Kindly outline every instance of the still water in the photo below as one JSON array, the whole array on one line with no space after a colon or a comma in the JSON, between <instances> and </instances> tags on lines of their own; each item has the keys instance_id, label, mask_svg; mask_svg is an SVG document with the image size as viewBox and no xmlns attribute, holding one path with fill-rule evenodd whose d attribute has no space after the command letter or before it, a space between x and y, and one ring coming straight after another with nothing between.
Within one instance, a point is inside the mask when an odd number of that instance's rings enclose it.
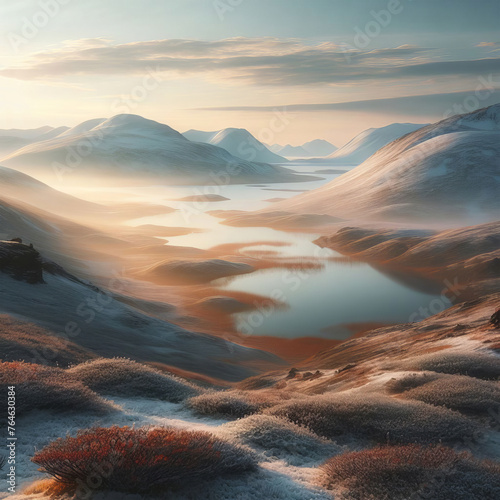
<instances>
[{"instance_id":1,"label":"still water","mask_svg":"<svg viewBox=\"0 0 500 500\"><path fill-rule=\"evenodd\" d=\"M393 275L364 263L351 261L328 249L321 249L312 242L321 235L282 232L268 228L241 228L222 225L221 220L208 214L212 210L256 210L274 205L269 199L291 197L302 191L316 188L338 176L338 174L321 174L322 180L300 183L245 185L216 187L198 186L159 186L135 188L133 192L135 199L164 204L176 209L172 214L148 217L132 221L130 225L149 224L198 228L203 231L167 239L169 244L207 249L223 244L234 243L245 244L242 252L251 256L254 250L273 251L273 258L293 259L317 262L321 268L312 270L268 269L216 282L220 295L226 290L248 292L268 297L279 298L284 307L264 309L235 315L238 328L244 334L279 336L287 338L314 337L345 339L358 329L360 324L385 324L418 321L451 305L436 286L411 276ZM203 194L216 194L229 199L217 202L195 202L177 201L181 198ZM286 165L300 172L312 173L316 167Z\"/></svg>"}]
</instances>

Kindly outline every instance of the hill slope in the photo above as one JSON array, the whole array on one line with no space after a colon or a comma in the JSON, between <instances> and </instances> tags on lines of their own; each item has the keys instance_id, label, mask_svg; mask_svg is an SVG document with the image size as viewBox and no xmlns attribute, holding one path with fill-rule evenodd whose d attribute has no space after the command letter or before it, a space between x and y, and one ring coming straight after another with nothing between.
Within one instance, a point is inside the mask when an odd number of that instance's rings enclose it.
<instances>
[{"instance_id":1,"label":"hill slope","mask_svg":"<svg viewBox=\"0 0 500 500\"><path fill-rule=\"evenodd\" d=\"M497 219L500 215L500 200L498 196L500 185L500 104L465 115L457 116L419 129L385 146L361 165L320 188L275 205L274 209L305 213L323 213L346 218L365 218L383 220L417 220L436 221L440 219L472 223L484 222Z\"/></svg>"},{"instance_id":2,"label":"hill slope","mask_svg":"<svg viewBox=\"0 0 500 500\"><path fill-rule=\"evenodd\" d=\"M254 161L268 163L282 163L287 162L285 158L272 152L261 142L256 139L251 133L244 129L232 128L228 128L214 132L206 132L194 130L187 131L183 134L188 140L210 144L223 148L234 156L249 161Z\"/></svg>"},{"instance_id":3,"label":"hill slope","mask_svg":"<svg viewBox=\"0 0 500 500\"><path fill-rule=\"evenodd\" d=\"M136 115L118 115L105 121L99 120L86 122L54 138L28 145L4 158L4 164L31 174L35 173L60 180L63 174L66 180L88 177L89 173L99 175L101 179L111 178L112 182L126 182L127 178L136 183L141 180L161 179L184 184L210 183L215 184L255 182L294 182L303 178L284 168L238 159L223 149L210 144L193 143L168 126Z\"/></svg>"},{"instance_id":4,"label":"hill slope","mask_svg":"<svg viewBox=\"0 0 500 500\"><path fill-rule=\"evenodd\" d=\"M312 155L301 146L293 146L289 144L286 144L288 145L279 148L278 150L279 154L284 156L288 158L293 157L299 157L303 158L312 156Z\"/></svg>"},{"instance_id":5,"label":"hill slope","mask_svg":"<svg viewBox=\"0 0 500 500\"><path fill-rule=\"evenodd\" d=\"M321 139L311 141L307 142L302 146L310 155L320 157L324 157L332 154L339 149L329 142Z\"/></svg>"},{"instance_id":6,"label":"hill slope","mask_svg":"<svg viewBox=\"0 0 500 500\"><path fill-rule=\"evenodd\" d=\"M359 165L380 149L395 140L424 126L421 124L395 123L385 127L368 129L355 137L347 144L332 154L327 157L335 163L348 166L353 165Z\"/></svg>"}]
</instances>

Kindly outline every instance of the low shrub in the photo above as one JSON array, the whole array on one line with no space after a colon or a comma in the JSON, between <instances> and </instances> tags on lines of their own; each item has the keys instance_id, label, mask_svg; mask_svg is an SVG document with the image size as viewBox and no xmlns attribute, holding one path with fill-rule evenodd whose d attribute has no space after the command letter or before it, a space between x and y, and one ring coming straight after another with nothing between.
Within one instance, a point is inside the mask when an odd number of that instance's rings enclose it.
<instances>
[{"instance_id":1,"label":"low shrub","mask_svg":"<svg viewBox=\"0 0 500 500\"><path fill-rule=\"evenodd\" d=\"M404 398L416 400L435 405L442 406L455 410L468 415L481 416L487 417L493 413L497 414L500 407L500 388L495 382L480 380L470 377L458 375L445 375L437 379L432 380L420 386L409 390L402 394Z\"/></svg>"},{"instance_id":2,"label":"low shrub","mask_svg":"<svg viewBox=\"0 0 500 500\"><path fill-rule=\"evenodd\" d=\"M101 414L109 413L117 409L113 404L105 400L80 382L69 376L66 371L59 368L21 362L0 363L0 387L16 386L16 412L20 415L25 415L31 411L40 410L86 412ZM7 410L2 409L2 414Z\"/></svg>"},{"instance_id":3,"label":"low shrub","mask_svg":"<svg viewBox=\"0 0 500 500\"><path fill-rule=\"evenodd\" d=\"M134 429L127 427L112 427L110 428L94 428L80 431L76 437L60 438L34 455L32 461L40 466L40 470L49 474L58 481L76 487L83 484L97 490L107 490L131 493L144 493L157 491L161 488L186 485L231 473L242 473L255 468L255 460L252 454L243 448L235 446L206 432L195 432L169 428L144 428Z\"/></svg>"},{"instance_id":4,"label":"low shrub","mask_svg":"<svg viewBox=\"0 0 500 500\"><path fill-rule=\"evenodd\" d=\"M328 489L336 490L336 498L347 500L422 500L426 499L481 500L499 498L500 490L500 466L489 462L477 460L467 453L457 453L451 449L441 446L424 447L413 444L404 446L383 447L340 455L328 460L320 469L320 483Z\"/></svg>"},{"instance_id":5,"label":"low shrub","mask_svg":"<svg viewBox=\"0 0 500 500\"><path fill-rule=\"evenodd\" d=\"M403 376L399 378L393 378L386 383L385 387L388 393L393 394L399 394L404 392L426 384L437 379L441 375L431 372L426 372L424 373L410 373Z\"/></svg>"},{"instance_id":6,"label":"low shrub","mask_svg":"<svg viewBox=\"0 0 500 500\"><path fill-rule=\"evenodd\" d=\"M159 399L171 402L179 402L189 397L199 394L201 390L192 384L179 378L161 372L155 369L128 359L120 358L107 359L102 358L78 365L68 370L69 374L79 380L98 393L110 395Z\"/></svg>"},{"instance_id":7,"label":"low shrub","mask_svg":"<svg viewBox=\"0 0 500 500\"><path fill-rule=\"evenodd\" d=\"M269 377L259 375L259 376L250 377L236 384L236 388L242 390L256 390L265 389L273 386L276 382L276 377L269 376Z\"/></svg>"},{"instance_id":8,"label":"low shrub","mask_svg":"<svg viewBox=\"0 0 500 500\"><path fill-rule=\"evenodd\" d=\"M287 401L293 398L304 398L306 396L282 390L274 389L261 389L263 390L242 391L238 390L222 391L211 391L196 397L189 399L187 403L189 408L202 415L223 417L230 418L243 418L250 415L261 412L262 410Z\"/></svg>"},{"instance_id":9,"label":"low shrub","mask_svg":"<svg viewBox=\"0 0 500 500\"><path fill-rule=\"evenodd\" d=\"M500 357L480 352L458 352L438 351L440 352L420 356L407 360L404 364L408 369L425 370L441 373L464 375L486 380L497 379L500 377Z\"/></svg>"},{"instance_id":10,"label":"low shrub","mask_svg":"<svg viewBox=\"0 0 500 500\"><path fill-rule=\"evenodd\" d=\"M418 401L402 401L385 396L375 396L367 394L329 394L290 402L276 406L267 410L268 414L286 418L297 424L306 426L319 435L339 441L347 441L354 438L380 443L424 443L457 442L473 435L479 425L460 414L445 408L437 407Z\"/></svg>"},{"instance_id":11,"label":"low shrub","mask_svg":"<svg viewBox=\"0 0 500 500\"><path fill-rule=\"evenodd\" d=\"M61 338L51 332L31 323L18 320L6 315L0 315L0 351L3 361L18 361L22 360L30 362L46 364L54 366L67 366L71 364L84 362L95 357L95 355L67 339Z\"/></svg>"},{"instance_id":12,"label":"low shrub","mask_svg":"<svg viewBox=\"0 0 500 500\"><path fill-rule=\"evenodd\" d=\"M292 423L285 419L268 415L253 415L224 425L219 428L223 435L239 440L246 444L260 448L267 456L285 459L292 465L302 465L305 460L321 460L326 457L340 452L341 448L331 441L319 437L307 429Z\"/></svg>"},{"instance_id":13,"label":"low shrub","mask_svg":"<svg viewBox=\"0 0 500 500\"><path fill-rule=\"evenodd\" d=\"M213 391L191 398L187 402L187 406L200 415L213 416L232 418L242 418L260 411L262 406L257 403L253 403L248 400L243 393L232 391Z\"/></svg>"}]
</instances>

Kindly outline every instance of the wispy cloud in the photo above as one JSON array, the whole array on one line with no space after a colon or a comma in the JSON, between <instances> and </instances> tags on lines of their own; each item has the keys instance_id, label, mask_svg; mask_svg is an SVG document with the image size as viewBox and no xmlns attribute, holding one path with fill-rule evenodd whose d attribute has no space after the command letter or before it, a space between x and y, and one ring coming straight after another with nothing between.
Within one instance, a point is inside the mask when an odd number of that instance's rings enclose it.
<instances>
[{"instance_id":1,"label":"wispy cloud","mask_svg":"<svg viewBox=\"0 0 500 500\"><path fill-rule=\"evenodd\" d=\"M482 42L478 44L477 43L476 47L499 47L500 45L500 43L494 42Z\"/></svg>"},{"instance_id":2,"label":"wispy cloud","mask_svg":"<svg viewBox=\"0 0 500 500\"><path fill-rule=\"evenodd\" d=\"M336 111L352 111L381 113L390 111L392 115L434 116L445 112L456 104L462 103L468 98L477 94L477 89L465 91L448 93L440 93L421 95L414 95L390 98L350 101L346 102L284 105L280 103L274 106L237 106L219 107L197 108L196 111L257 112L269 112L278 109L285 109L289 112L313 112ZM483 90L488 89L487 95L482 102L483 107L500 102L500 80L496 89L485 86Z\"/></svg>"},{"instance_id":3,"label":"wispy cloud","mask_svg":"<svg viewBox=\"0 0 500 500\"><path fill-rule=\"evenodd\" d=\"M130 75L142 74L146 68L152 66L174 77L203 76L235 83L266 86L331 85L391 79L446 75L459 75L473 73L498 61L475 61L433 62L429 56L433 49L410 45L374 50L346 50L341 46L329 42L312 44L303 40L270 38L253 39L240 37L215 41L172 39L147 41L123 44L115 44L104 38L67 41L60 47L33 54L18 65L0 69L0 76L24 80L60 79L69 76Z\"/></svg>"}]
</instances>

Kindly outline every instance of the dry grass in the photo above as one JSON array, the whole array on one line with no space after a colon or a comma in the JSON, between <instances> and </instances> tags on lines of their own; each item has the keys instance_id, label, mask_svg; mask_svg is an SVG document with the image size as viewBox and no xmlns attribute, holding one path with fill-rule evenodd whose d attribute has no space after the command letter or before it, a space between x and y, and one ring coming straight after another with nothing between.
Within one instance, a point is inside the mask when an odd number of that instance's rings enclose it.
<instances>
[{"instance_id":1,"label":"dry grass","mask_svg":"<svg viewBox=\"0 0 500 500\"><path fill-rule=\"evenodd\" d=\"M445 375L433 380L431 379L417 387L411 388L402 394L403 398L421 401L430 404L446 407L468 415L487 417L493 413L497 414L500 407L500 388L495 382L480 380L470 377L458 375Z\"/></svg>"},{"instance_id":2,"label":"dry grass","mask_svg":"<svg viewBox=\"0 0 500 500\"><path fill-rule=\"evenodd\" d=\"M0 350L3 361L26 361L41 364L64 366L74 363L80 363L93 358L94 354L68 340L64 340L51 332L31 323L20 321L7 315L0 315Z\"/></svg>"},{"instance_id":3,"label":"dry grass","mask_svg":"<svg viewBox=\"0 0 500 500\"><path fill-rule=\"evenodd\" d=\"M155 369L128 359L119 358L109 359L104 358L78 365L68 370L69 374L76 379L80 380L91 389L102 394L130 397L140 397L165 400L172 402L178 402L200 393L200 389L184 380L161 372Z\"/></svg>"},{"instance_id":4,"label":"dry grass","mask_svg":"<svg viewBox=\"0 0 500 500\"><path fill-rule=\"evenodd\" d=\"M354 395L341 393L310 397L302 400L296 400L270 408L266 413L286 418L297 424L306 426L319 435L342 442L356 439L383 444L388 443L396 444L419 443L460 442L468 436L472 436L479 426L464 416L451 410L426 404L419 401L401 401L390 397L365 394Z\"/></svg>"},{"instance_id":5,"label":"dry grass","mask_svg":"<svg viewBox=\"0 0 500 500\"><path fill-rule=\"evenodd\" d=\"M425 499L482 500L500 498L500 466L491 462L479 461L467 453L457 453L451 449L441 446L424 447L412 444L407 446L383 447L340 455L329 460L321 467L320 483L329 489L335 490L337 498L345 500L421 500Z\"/></svg>"},{"instance_id":6,"label":"dry grass","mask_svg":"<svg viewBox=\"0 0 500 500\"><path fill-rule=\"evenodd\" d=\"M386 383L385 386L386 389L389 394L400 394L406 391L419 387L435 380L441 376L438 373L428 372L425 373L411 373L404 376L400 378L393 378Z\"/></svg>"},{"instance_id":7,"label":"dry grass","mask_svg":"<svg viewBox=\"0 0 500 500\"><path fill-rule=\"evenodd\" d=\"M200 415L204 415L216 417L239 418L243 418L258 412L262 409L260 404L249 401L245 394L237 391L212 391L189 399L187 402L188 407Z\"/></svg>"},{"instance_id":8,"label":"dry grass","mask_svg":"<svg viewBox=\"0 0 500 500\"><path fill-rule=\"evenodd\" d=\"M0 363L0 386L5 387L12 385L16 385L16 410L21 416L35 410L48 410L60 412L88 412L98 414L105 414L116 410L115 406L102 398L79 381L72 378L62 369L40 365L21 362Z\"/></svg>"},{"instance_id":9,"label":"dry grass","mask_svg":"<svg viewBox=\"0 0 500 500\"><path fill-rule=\"evenodd\" d=\"M408 360L403 364L406 369L424 370L450 374L463 375L488 380L496 379L500 378L500 357L480 352L445 352L447 351L427 355L419 356Z\"/></svg>"},{"instance_id":10,"label":"dry grass","mask_svg":"<svg viewBox=\"0 0 500 500\"><path fill-rule=\"evenodd\" d=\"M319 437L307 429L292 423L285 419L268 415L253 415L245 418L225 424L220 427L222 434L238 440L250 446L254 446L263 451L266 456L284 459L289 463L295 465L302 465L304 461L319 460L340 452L341 448L331 441Z\"/></svg>"},{"instance_id":11,"label":"dry grass","mask_svg":"<svg viewBox=\"0 0 500 500\"><path fill-rule=\"evenodd\" d=\"M253 414L262 412L262 410L295 398L303 398L306 396L284 390L270 388L250 391L233 390L227 391L211 391L196 397L191 398L187 402L188 407L197 413L202 415L232 418L243 418Z\"/></svg>"}]
</instances>

